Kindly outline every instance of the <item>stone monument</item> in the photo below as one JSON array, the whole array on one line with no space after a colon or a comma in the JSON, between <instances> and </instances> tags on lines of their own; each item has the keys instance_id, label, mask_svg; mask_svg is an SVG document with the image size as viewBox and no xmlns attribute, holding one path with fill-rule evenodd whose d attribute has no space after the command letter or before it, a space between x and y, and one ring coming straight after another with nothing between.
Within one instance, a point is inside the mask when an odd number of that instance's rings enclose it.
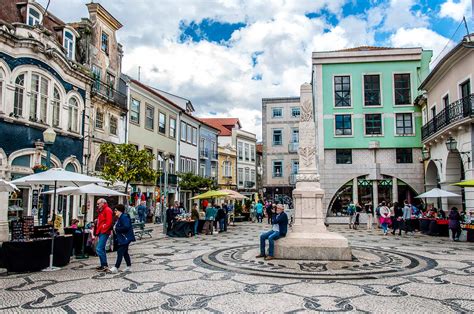
<instances>
[{"instance_id":1,"label":"stone monument","mask_svg":"<svg viewBox=\"0 0 474 314\"><path fill-rule=\"evenodd\" d=\"M312 96L312 86L306 83L301 86L301 94L300 98L301 110L299 126L299 169L296 181L296 187L293 192L294 206L294 219L293 226L285 237L275 242L275 257L282 259L321 260L352 260L352 255L347 239L341 235L327 230L325 224L326 211L322 206L322 200L324 192L320 185L318 166L318 154L315 117Z\"/></svg>"}]
</instances>

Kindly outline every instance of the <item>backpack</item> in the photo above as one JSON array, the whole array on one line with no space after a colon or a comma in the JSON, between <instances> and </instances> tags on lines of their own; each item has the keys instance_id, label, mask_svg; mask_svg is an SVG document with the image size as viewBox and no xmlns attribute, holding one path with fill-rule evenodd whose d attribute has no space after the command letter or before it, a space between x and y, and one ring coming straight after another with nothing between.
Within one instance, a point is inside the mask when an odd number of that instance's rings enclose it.
<instances>
[{"instance_id":1,"label":"backpack","mask_svg":"<svg viewBox=\"0 0 474 314\"><path fill-rule=\"evenodd\" d=\"M356 209L354 204L349 204L347 208L347 211L349 215L353 215L355 213Z\"/></svg>"}]
</instances>

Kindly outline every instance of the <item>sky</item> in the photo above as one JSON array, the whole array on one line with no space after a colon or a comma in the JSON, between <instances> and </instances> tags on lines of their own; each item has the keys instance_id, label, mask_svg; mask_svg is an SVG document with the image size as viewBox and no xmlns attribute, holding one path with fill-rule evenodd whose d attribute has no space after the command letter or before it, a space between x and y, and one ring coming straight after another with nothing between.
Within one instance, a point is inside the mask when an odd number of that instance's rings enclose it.
<instances>
[{"instance_id":1,"label":"sky","mask_svg":"<svg viewBox=\"0 0 474 314\"><path fill-rule=\"evenodd\" d=\"M316 51L335 50L364 45L399 47L420 47L433 50L435 62L466 34L465 26L458 27L465 15L470 29L473 33L472 0L280 0L94 0L100 3L125 26L116 35L124 47L123 72L137 79L140 66L141 81L152 86L178 95L191 100L196 110L196 115L203 117L238 117L244 129L255 133L261 140L261 98L298 96L300 85L311 80L311 52ZM52 0L48 10L66 22L72 22L88 15L85 4L88 0ZM36 0L45 6L48 0Z\"/></svg>"}]
</instances>

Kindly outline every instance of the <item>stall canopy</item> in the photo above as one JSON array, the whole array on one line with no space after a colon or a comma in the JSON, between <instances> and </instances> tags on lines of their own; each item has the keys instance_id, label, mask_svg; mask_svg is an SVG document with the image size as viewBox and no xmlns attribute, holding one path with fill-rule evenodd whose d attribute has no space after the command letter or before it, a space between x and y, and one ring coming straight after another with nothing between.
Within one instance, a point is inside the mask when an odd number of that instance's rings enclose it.
<instances>
[{"instance_id":1,"label":"stall canopy","mask_svg":"<svg viewBox=\"0 0 474 314\"><path fill-rule=\"evenodd\" d=\"M190 199L206 199L224 197L230 194L229 193L215 190L212 190L198 195Z\"/></svg>"},{"instance_id":2,"label":"stall canopy","mask_svg":"<svg viewBox=\"0 0 474 314\"><path fill-rule=\"evenodd\" d=\"M231 190L227 189L221 189L223 190L219 190L219 192L223 192L228 193L228 195L224 197L227 198L237 200L249 199L248 198L248 197L236 191Z\"/></svg>"},{"instance_id":3,"label":"stall canopy","mask_svg":"<svg viewBox=\"0 0 474 314\"><path fill-rule=\"evenodd\" d=\"M447 191L437 188L435 188L431 190L416 196L416 198L431 198L450 197L460 197L462 196L457 194Z\"/></svg>"},{"instance_id":4,"label":"stall canopy","mask_svg":"<svg viewBox=\"0 0 474 314\"><path fill-rule=\"evenodd\" d=\"M12 183L2 179L0 179L0 192L12 192L16 190L18 190L18 188Z\"/></svg>"},{"instance_id":5,"label":"stall canopy","mask_svg":"<svg viewBox=\"0 0 474 314\"><path fill-rule=\"evenodd\" d=\"M94 184L89 184L84 186L76 187L65 187L57 189L56 193L63 195L80 195L85 194L97 196L127 196L126 194L110 189ZM54 194L54 190L41 193L44 194Z\"/></svg>"},{"instance_id":6,"label":"stall canopy","mask_svg":"<svg viewBox=\"0 0 474 314\"><path fill-rule=\"evenodd\" d=\"M472 180L467 180L452 184L453 186L468 187L474 187L474 179L470 179Z\"/></svg>"}]
</instances>

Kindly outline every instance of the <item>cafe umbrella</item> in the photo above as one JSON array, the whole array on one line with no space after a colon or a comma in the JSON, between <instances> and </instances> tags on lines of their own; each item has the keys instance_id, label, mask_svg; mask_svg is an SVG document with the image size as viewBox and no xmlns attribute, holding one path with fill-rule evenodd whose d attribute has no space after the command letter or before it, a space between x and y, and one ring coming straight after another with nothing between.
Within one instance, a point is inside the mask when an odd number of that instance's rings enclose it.
<instances>
[{"instance_id":1,"label":"cafe umbrella","mask_svg":"<svg viewBox=\"0 0 474 314\"><path fill-rule=\"evenodd\" d=\"M204 193L203 193L191 198L192 199L208 199L215 198L224 197L230 194L231 193L214 190L211 190Z\"/></svg>"},{"instance_id":2,"label":"cafe umbrella","mask_svg":"<svg viewBox=\"0 0 474 314\"><path fill-rule=\"evenodd\" d=\"M18 190L18 188L12 183L2 179L0 179L0 192L12 192L16 190Z\"/></svg>"},{"instance_id":3,"label":"cafe umbrella","mask_svg":"<svg viewBox=\"0 0 474 314\"><path fill-rule=\"evenodd\" d=\"M472 180L467 180L459 182L452 184L450 184L454 186L465 187L474 187L474 179L470 179Z\"/></svg>"},{"instance_id":4,"label":"cafe umbrella","mask_svg":"<svg viewBox=\"0 0 474 314\"><path fill-rule=\"evenodd\" d=\"M221 192L228 193L230 193L227 195L223 197L236 200L241 200L248 199L248 197L236 191L231 190L227 189L218 190Z\"/></svg>"},{"instance_id":5,"label":"cafe umbrella","mask_svg":"<svg viewBox=\"0 0 474 314\"><path fill-rule=\"evenodd\" d=\"M447 191L437 188L435 188L431 190L416 196L416 198L432 198L451 197L460 197L462 196L448 191Z\"/></svg>"},{"instance_id":6,"label":"cafe umbrella","mask_svg":"<svg viewBox=\"0 0 474 314\"><path fill-rule=\"evenodd\" d=\"M61 168L53 168L46 171L23 177L12 181L13 184L18 185L27 185L31 186L42 185L54 185L53 200L53 217L55 216L56 210L56 195L58 186L75 186L77 187L93 183L104 183L108 182L102 179L85 175L78 173L67 171ZM51 244L50 263L49 267L44 270L46 271L52 271L60 269L53 266L54 240L55 235L53 226L52 240Z\"/></svg>"}]
</instances>

